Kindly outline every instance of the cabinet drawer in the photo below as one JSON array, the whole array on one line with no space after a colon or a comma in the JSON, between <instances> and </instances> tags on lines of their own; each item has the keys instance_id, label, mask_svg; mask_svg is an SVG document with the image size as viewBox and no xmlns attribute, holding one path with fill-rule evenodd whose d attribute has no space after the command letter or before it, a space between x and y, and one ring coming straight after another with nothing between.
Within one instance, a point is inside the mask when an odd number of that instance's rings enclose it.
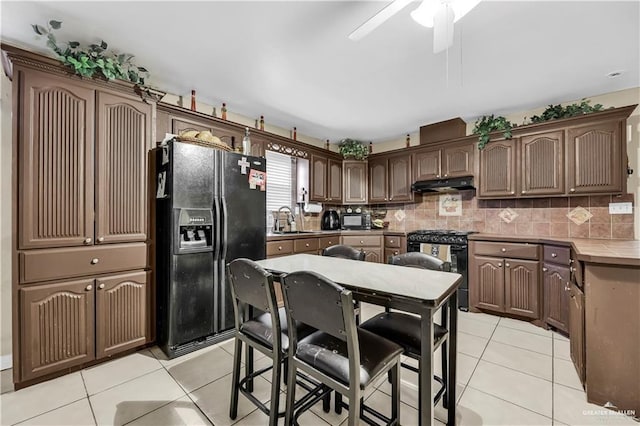
<instances>
[{"instance_id":1,"label":"cabinet drawer","mask_svg":"<svg viewBox=\"0 0 640 426\"><path fill-rule=\"evenodd\" d=\"M545 245L543 251L544 249L544 261L558 264L563 265L570 265L570 247L548 246Z\"/></svg>"},{"instance_id":2,"label":"cabinet drawer","mask_svg":"<svg viewBox=\"0 0 640 426\"><path fill-rule=\"evenodd\" d=\"M389 257L398 255L401 253L399 249L397 248L385 248L384 251L384 256L383 263L388 263L389 259Z\"/></svg>"},{"instance_id":3,"label":"cabinet drawer","mask_svg":"<svg viewBox=\"0 0 640 426\"><path fill-rule=\"evenodd\" d=\"M313 252L317 252L319 245L318 238L307 238L303 239L299 239L293 240L294 246L294 253Z\"/></svg>"},{"instance_id":4,"label":"cabinet drawer","mask_svg":"<svg viewBox=\"0 0 640 426\"><path fill-rule=\"evenodd\" d=\"M319 238L319 249L322 250L331 246L339 244L340 237L339 235L336 235L328 237L323 237Z\"/></svg>"},{"instance_id":5,"label":"cabinet drawer","mask_svg":"<svg viewBox=\"0 0 640 426\"><path fill-rule=\"evenodd\" d=\"M385 248L400 248L401 246L401 237L397 236L385 236L384 239L384 244Z\"/></svg>"},{"instance_id":6,"label":"cabinet drawer","mask_svg":"<svg viewBox=\"0 0 640 426\"><path fill-rule=\"evenodd\" d=\"M532 259L536 260L539 259L539 246L535 244L515 243L489 242L475 242L474 247L474 254L479 255L514 258L528 259Z\"/></svg>"},{"instance_id":7,"label":"cabinet drawer","mask_svg":"<svg viewBox=\"0 0 640 426\"><path fill-rule=\"evenodd\" d=\"M342 236L342 240L344 245L348 245L354 247L365 247L370 246L377 247L381 247L382 243L382 237L374 235L363 235L359 236L353 235L346 236Z\"/></svg>"},{"instance_id":8,"label":"cabinet drawer","mask_svg":"<svg viewBox=\"0 0 640 426\"><path fill-rule=\"evenodd\" d=\"M291 254L293 253L293 240L284 240L282 241L275 241L267 242L267 257L271 257L276 256Z\"/></svg>"},{"instance_id":9,"label":"cabinet drawer","mask_svg":"<svg viewBox=\"0 0 640 426\"><path fill-rule=\"evenodd\" d=\"M128 244L115 244L107 246L49 249L27 251L19 253L20 265L20 282L25 283L100 274L104 273L137 269L144 269L147 265L147 248L145 243L132 243Z\"/></svg>"}]
</instances>

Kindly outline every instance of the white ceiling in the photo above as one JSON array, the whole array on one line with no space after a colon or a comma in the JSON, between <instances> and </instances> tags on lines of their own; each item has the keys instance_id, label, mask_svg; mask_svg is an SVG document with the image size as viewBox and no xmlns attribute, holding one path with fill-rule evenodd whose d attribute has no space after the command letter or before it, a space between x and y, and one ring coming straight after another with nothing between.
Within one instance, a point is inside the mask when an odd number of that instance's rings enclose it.
<instances>
[{"instance_id":1,"label":"white ceiling","mask_svg":"<svg viewBox=\"0 0 640 426\"><path fill-rule=\"evenodd\" d=\"M104 39L112 48L137 55L137 63L151 70L151 85L168 92L188 96L194 88L199 101L217 105L226 102L229 110L251 117L265 116L265 122L286 128L297 127L299 133L334 141L347 137L377 141L399 137L424 125L459 116L469 123L484 114L505 114L628 88L640 86L640 1L583 1L484 1L456 24L454 45L447 53L432 53L432 30L417 25L408 14L420 4L415 1L358 43L347 39L349 33L388 3L379 1L181 2L1 2L2 40L45 53L44 39L37 40L30 24L44 24L53 18L64 22L57 35L59 41L76 40L87 44ZM605 76L611 71L625 71L614 80Z\"/></svg>"}]
</instances>

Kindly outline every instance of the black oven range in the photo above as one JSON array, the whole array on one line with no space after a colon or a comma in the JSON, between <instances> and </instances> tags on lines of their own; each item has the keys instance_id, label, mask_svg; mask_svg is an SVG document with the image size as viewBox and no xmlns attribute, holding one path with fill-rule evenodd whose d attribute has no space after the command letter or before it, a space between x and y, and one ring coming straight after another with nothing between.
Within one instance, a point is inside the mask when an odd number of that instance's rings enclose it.
<instances>
[{"instance_id":1,"label":"black oven range","mask_svg":"<svg viewBox=\"0 0 640 426\"><path fill-rule=\"evenodd\" d=\"M463 311L468 311L468 245L467 236L475 232L472 231L438 230L417 230L407 234L407 252L422 252L433 255L451 263L451 271L461 274L463 278L458 294L458 299L459 309Z\"/></svg>"}]
</instances>

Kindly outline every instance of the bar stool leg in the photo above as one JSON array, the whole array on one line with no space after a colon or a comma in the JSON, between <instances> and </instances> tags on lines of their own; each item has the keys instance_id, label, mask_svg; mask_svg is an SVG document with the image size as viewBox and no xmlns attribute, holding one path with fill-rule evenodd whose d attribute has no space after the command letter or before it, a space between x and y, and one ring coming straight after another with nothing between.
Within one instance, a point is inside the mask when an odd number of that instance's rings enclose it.
<instances>
[{"instance_id":1,"label":"bar stool leg","mask_svg":"<svg viewBox=\"0 0 640 426\"><path fill-rule=\"evenodd\" d=\"M399 377L399 371L400 367L399 363L390 370L392 380L391 384L392 390L392 407L391 418L393 422L394 420L396 425L400 425L400 400Z\"/></svg>"},{"instance_id":2,"label":"bar stool leg","mask_svg":"<svg viewBox=\"0 0 640 426\"><path fill-rule=\"evenodd\" d=\"M448 353L447 348L448 346L446 341L443 342L441 347L442 349L441 353L442 373L442 378L444 383L445 389L442 397L443 407L448 410L448 400L447 396L448 386L448 370L447 365Z\"/></svg>"},{"instance_id":3,"label":"bar stool leg","mask_svg":"<svg viewBox=\"0 0 640 426\"><path fill-rule=\"evenodd\" d=\"M296 369L294 361L289 366L287 377L287 394L286 405L285 422L285 426L291 426L293 422L294 412L295 395L296 381Z\"/></svg>"},{"instance_id":4,"label":"bar stool leg","mask_svg":"<svg viewBox=\"0 0 640 426\"><path fill-rule=\"evenodd\" d=\"M356 390L352 390L349 401L348 420L348 426L359 426L360 415L362 406L362 401L360 395L359 389L354 389Z\"/></svg>"},{"instance_id":5,"label":"bar stool leg","mask_svg":"<svg viewBox=\"0 0 640 426\"><path fill-rule=\"evenodd\" d=\"M240 379L240 369L242 350L242 341L236 337L235 342L234 354L233 367L232 379L231 394L230 413L229 415L231 419L236 419L237 415L238 405L239 383Z\"/></svg>"},{"instance_id":6,"label":"bar stool leg","mask_svg":"<svg viewBox=\"0 0 640 426\"><path fill-rule=\"evenodd\" d=\"M282 355L275 355L273 362L272 376L271 389L271 397L269 417L269 426L276 426L278 421L279 405L280 383L281 377L282 359Z\"/></svg>"},{"instance_id":7,"label":"bar stool leg","mask_svg":"<svg viewBox=\"0 0 640 426\"><path fill-rule=\"evenodd\" d=\"M342 412L342 394L341 394L336 391L335 394L335 407L334 407L336 415L337 414L341 414Z\"/></svg>"}]
</instances>

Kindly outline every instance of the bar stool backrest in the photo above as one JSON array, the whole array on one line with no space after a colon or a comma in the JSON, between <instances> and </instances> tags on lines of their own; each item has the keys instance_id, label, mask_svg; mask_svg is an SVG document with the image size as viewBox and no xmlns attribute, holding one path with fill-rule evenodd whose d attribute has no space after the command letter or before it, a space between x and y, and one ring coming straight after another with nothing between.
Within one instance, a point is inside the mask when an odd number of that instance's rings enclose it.
<instances>
[{"instance_id":1,"label":"bar stool backrest","mask_svg":"<svg viewBox=\"0 0 640 426\"><path fill-rule=\"evenodd\" d=\"M230 277L232 298L234 306L236 325L236 329L239 329L245 317L244 312L245 305L250 305L263 311L271 313L272 323L278 332L273 334L280 337L280 330L279 317L277 313L277 303L273 281L273 276L251 260L243 258L239 258L234 260L228 264L228 276Z\"/></svg>"},{"instance_id":2,"label":"bar stool backrest","mask_svg":"<svg viewBox=\"0 0 640 426\"><path fill-rule=\"evenodd\" d=\"M297 320L342 340L347 341L348 325L344 315L345 308L353 313L352 296L351 291L347 290L317 273L305 271L289 273L283 278L284 284L283 292L286 306L288 313L293 320ZM350 300L351 304L345 307L344 300Z\"/></svg>"},{"instance_id":3,"label":"bar stool backrest","mask_svg":"<svg viewBox=\"0 0 640 426\"><path fill-rule=\"evenodd\" d=\"M323 249L322 254L324 256L334 257L355 260L364 261L366 254L363 250L358 250L350 246L346 245L335 245Z\"/></svg>"},{"instance_id":4,"label":"bar stool backrest","mask_svg":"<svg viewBox=\"0 0 640 426\"><path fill-rule=\"evenodd\" d=\"M432 270L443 271L447 272L450 271L450 263L425 253L417 252L409 252L397 255L391 256L390 255L388 263L393 265L413 267Z\"/></svg>"}]
</instances>

